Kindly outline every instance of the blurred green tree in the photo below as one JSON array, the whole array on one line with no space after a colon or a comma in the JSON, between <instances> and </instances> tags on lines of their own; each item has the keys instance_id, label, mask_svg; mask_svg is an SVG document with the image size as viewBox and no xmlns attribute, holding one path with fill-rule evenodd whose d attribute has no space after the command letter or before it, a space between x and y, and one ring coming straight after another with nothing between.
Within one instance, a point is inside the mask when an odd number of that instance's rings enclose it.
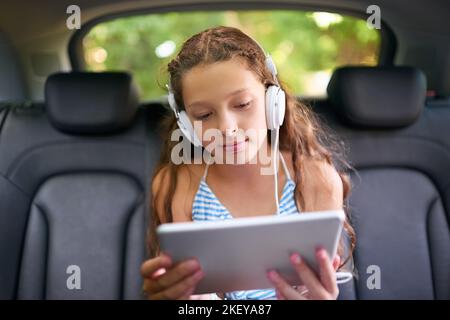
<instances>
[{"instance_id":1,"label":"blurred green tree","mask_svg":"<svg viewBox=\"0 0 450 320\"><path fill-rule=\"evenodd\" d=\"M166 93L164 85L167 81L166 65L176 54L184 41L192 35L212 26L224 25L237 27L258 40L261 44L274 58L282 81L295 93L306 96L311 95L319 96L325 94L326 85L333 69L342 65L377 65L380 43L380 32L367 28L365 20L323 12L313 12L273 10L274 11L211 11L153 14L120 18L102 23L94 27L83 39L84 57L88 70L93 71L116 70L126 70L132 73L141 91L141 97L145 100L158 98Z\"/></svg>"}]
</instances>

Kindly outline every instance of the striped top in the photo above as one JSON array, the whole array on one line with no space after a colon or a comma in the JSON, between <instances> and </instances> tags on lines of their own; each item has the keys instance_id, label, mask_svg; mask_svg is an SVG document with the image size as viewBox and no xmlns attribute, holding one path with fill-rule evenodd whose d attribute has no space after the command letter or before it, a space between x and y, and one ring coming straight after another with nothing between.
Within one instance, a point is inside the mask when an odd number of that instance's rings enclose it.
<instances>
[{"instance_id":1,"label":"striped top","mask_svg":"<svg viewBox=\"0 0 450 320\"><path fill-rule=\"evenodd\" d=\"M206 182L206 177L208 169L208 164L207 164L197 192L194 198L192 210L192 221L209 221L229 219L233 219L233 217L226 207L220 202ZM279 203L280 206L279 215L286 215L297 214L298 212L294 198L295 183L291 178L285 162L280 152L280 158L287 178ZM270 288L266 289L261 289L242 291L236 291L225 293L225 299L242 300L255 299L259 300L266 299L276 299L276 293L274 288Z\"/></svg>"}]
</instances>

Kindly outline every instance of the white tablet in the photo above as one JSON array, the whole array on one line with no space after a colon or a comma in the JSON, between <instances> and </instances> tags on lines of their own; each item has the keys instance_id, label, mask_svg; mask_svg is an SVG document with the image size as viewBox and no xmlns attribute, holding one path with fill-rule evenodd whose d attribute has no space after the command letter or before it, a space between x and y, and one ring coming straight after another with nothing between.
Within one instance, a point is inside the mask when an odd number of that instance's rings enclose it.
<instances>
[{"instance_id":1,"label":"white tablet","mask_svg":"<svg viewBox=\"0 0 450 320\"><path fill-rule=\"evenodd\" d=\"M266 271L273 268L277 269L291 285L300 285L300 280L289 260L290 253L298 252L317 273L318 267L315 257L315 251L318 246L325 248L331 257L335 256L341 233L345 216L342 210L334 211L321 211L282 216L265 216L214 221L171 223L160 225L157 229L161 250L171 256L175 263L188 258L196 257L200 263L204 272L204 278L199 282L195 294L269 288L274 287L267 278Z\"/></svg>"}]
</instances>

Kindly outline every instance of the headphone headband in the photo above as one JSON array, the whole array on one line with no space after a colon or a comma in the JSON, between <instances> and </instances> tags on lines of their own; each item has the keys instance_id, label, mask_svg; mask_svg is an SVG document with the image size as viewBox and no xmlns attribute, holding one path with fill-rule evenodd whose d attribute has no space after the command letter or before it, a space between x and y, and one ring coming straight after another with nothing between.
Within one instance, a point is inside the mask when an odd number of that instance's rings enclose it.
<instances>
[{"instance_id":1,"label":"headphone headband","mask_svg":"<svg viewBox=\"0 0 450 320\"><path fill-rule=\"evenodd\" d=\"M275 64L271 56L268 54L266 52L259 42L254 38L248 35L249 38L253 40L263 53L265 57L265 64L268 69L271 73L276 84L278 85L277 74L277 69Z\"/></svg>"}]
</instances>

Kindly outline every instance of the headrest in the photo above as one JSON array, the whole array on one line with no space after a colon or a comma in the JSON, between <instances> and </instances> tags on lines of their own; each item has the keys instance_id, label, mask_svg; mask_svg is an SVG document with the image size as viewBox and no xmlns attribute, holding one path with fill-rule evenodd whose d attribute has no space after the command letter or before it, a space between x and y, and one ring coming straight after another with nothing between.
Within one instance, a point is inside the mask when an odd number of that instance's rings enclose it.
<instances>
[{"instance_id":1,"label":"headrest","mask_svg":"<svg viewBox=\"0 0 450 320\"><path fill-rule=\"evenodd\" d=\"M417 119L425 103L426 91L426 78L420 70L410 67L345 67L337 69L333 74L327 88L329 99L342 119L350 125L359 127L380 128L392 128L410 125Z\"/></svg>"},{"instance_id":2,"label":"headrest","mask_svg":"<svg viewBox=\"0 0 450 320\"><path fill-rule=\"evenodd\" d=\"M132 78L129 74L120 72L107 72L101 73L85 72L56 73L48 77L45 87L45 96L47 112L52 125L64 132L74 134L99 134L112 133L124 129L130 125L136 113L138 106L138 96L137 91L132 82Z\"/></svg>"}]
</instances>

